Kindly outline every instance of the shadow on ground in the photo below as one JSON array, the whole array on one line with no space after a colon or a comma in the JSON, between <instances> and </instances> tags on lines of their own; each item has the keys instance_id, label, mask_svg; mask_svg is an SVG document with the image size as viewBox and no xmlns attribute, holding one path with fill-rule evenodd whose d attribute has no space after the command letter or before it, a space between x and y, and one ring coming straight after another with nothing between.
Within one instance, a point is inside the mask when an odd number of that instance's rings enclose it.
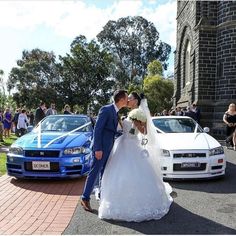
<instances>
[{"instance_id":1,"label":"shadow on ground","mask_svg":"<svg viewBox=\"0 0 236 236\"><path fill-rule=\"evenodd\" d=\"M155 220L144 222L137 223L133 222L127 222L107 220L100 220L97 216L97 210L93 213L84 212L82 208L78 206L72 220L67 228L62 234L88 234L92 235L105 234L150 234L148 235L157 234L201 234L236 234L236 230L230 228L195 214L183 208L179 205L177 203L173 203L168 214L159 220ZM99 204L93 199L92 204L94 206Z\"/></svg>"}]
</instances>

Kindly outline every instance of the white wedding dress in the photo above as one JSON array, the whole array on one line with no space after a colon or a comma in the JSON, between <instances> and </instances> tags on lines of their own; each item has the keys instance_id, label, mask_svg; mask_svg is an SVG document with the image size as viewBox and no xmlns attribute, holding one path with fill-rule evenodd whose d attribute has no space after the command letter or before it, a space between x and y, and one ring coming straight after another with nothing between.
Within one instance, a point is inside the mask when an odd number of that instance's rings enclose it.
<instances>
[{"instance_id":1,"label":"white wedding dress","mask_svg":"<svg viewBox=\"0 0 236 236\"><path fill-rule=\"evenodd\" d=\"M172 190L169 184L163 182L162 177L158 168L155 169L154 163L150 157L150 152L147 144L145 149L145 147L141 145L142 135L135 127L135 134L129 133L133 122L128 118L123 121L123 135L118 138L115 142L104 172L101 184L101 196L98 214L99 218L104 219L110 219L128 221L133 221L137 222L154 219L159 219L165 215L169 210L172 200L170 193Z\"/></svg>"}]
</instances>

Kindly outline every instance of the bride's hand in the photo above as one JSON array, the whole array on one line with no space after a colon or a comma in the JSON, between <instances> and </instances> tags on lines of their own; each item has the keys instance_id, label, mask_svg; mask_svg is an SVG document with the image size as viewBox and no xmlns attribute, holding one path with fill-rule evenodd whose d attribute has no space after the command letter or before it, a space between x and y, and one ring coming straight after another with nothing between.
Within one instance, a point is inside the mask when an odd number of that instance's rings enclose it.
<instances>
[{"instance_id":1,"label":"bride's hand","mask_svg":"<svg viewBox=\"0 0 236 236\"><path fill-rule=\"evenodd\" d=\"M103 152L101 151L95 151L95 157L97 160L101 160L103 155Z\"/></svg>"}]
</instances>

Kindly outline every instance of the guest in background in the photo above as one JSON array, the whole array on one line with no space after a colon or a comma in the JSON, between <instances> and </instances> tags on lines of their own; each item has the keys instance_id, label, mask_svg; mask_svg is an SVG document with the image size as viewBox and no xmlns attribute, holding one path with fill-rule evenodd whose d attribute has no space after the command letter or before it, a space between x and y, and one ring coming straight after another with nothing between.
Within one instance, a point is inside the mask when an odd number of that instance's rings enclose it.
<instances>
[{"instance_id":1,"label":"guest in background","mask_svg":"<svg viewBox=\"0 0 236 236\"><path fill-rule=\"evenodd\" d=\"M4 142L3 137L4 126L3 125L3 114L1 109L0 111L0 142Z\"/></svg>"},{"instance_id":2,"label":"guest in background","mask_svg":"<svg viewBox=\"0 0 236 236\"><path fill-rule=\"evenodd\" d=\"M175 114L177 116L183 116L183 112L180 107L176 107Z\"/></svg>"},{"instance_id":3,"label":"guest in background","mask_svg":"<svg viewBox=\"0 0 236 236\"><path fill-rule=\"evenodd\" d=\"M57 110L55 108L55 103L51 103L51 106L48 110L47 108L46 115L47 116L52 115L56 115L57 114Z\"/></svg>"},{"instance_id":4,"label":"guest in background","mask_svg":"<svg viewBox=\"0 0 236 236\"><path fill-rule=\"evenodd\" d=\"M196 114L192 111L191 107L188 106L184 115L190 117L195 120L196 120Z\"/></svg>"},{"instance_id":5,"label":"guest in background","mask_svg":"<svg viewBox=\"0 0 236 236\"><path fill-rule=\"evenodd\" d=\"M29 114L28 118L29 122L29 125L33 126L34 122L34 115L32 111L30 111Z\"/></svg>"},{"instance_id":6,"label":"guest in background","mask_svg":"<svg viewBox=\"0 0 236 236\"><path fill-rule=\"evenodd\" d=\"M15 127L15 135L18 136L19 136L18 130L19 131L17 128L19 114L21 113L21 108L18 108L18 110L17 108L13 118L13 121L12 121Z\"/></svg>"},{"instance_id":7,"label":"guest in background","mask_svg":"<svg viewBox=\"0 0 236 236\"><path fill-rule=\"evenodd\" d=\"M200 124L201 113L199 108L198 107L194 102L192 105L192 111L195 113L196 121Z\"/></svg>"},{"instance_id":8,"label":"guest in background","mask_svg":"<svg viewBox=\"0 0 236 236\"><path fill-rule=\"evenodd\" d=\"M64 114L72 114L70 110L70 107L67 103L64 108Z\"/></svg>"},{"instance_id":9,"label":"guest in background","mask_svg":"<svg viewBox=\"0 0 236 236\"><path fill-rule=\"evenodd\" d=\"M10 137L10 133L12 122L12 115L10 111L10 108L6 108L6 109L3 115L4 132L4 136L5 138L7 137L9 138Z\"/></svg>"},{"instance_id":10,"label":"guest in background","mask_svg":"<svg viewBox=\"0 0 236 236\"><path fill-rule=\"evenodd\" d=\"M26 114L26 110L24 108L21 113L19 115L18 119L17 128L19 131L19 136L21 136L25 134L26 133L27 127L29 123L29 122L28 118Z\"/></svg>"},{"instance_id":11,"label":"guest in background","mask_svg":"<svg viewBox=\"0 0 236 236\"><path fill-rule=\"evenodd\" d=\"M35 125L36 125L45 117L45 113L44 111L46 107L45 104L45 102L41 102L39 107L36 109L35 116Z\"/></svg>"},{"instance_id":12,"label":"guest in background","mask_svg":"<svg viewBox=\"0 0 236 236\"><path fill-rule=\"evenodd\" d=\"M228 144L234 147L234 150L236 150L236 105L233 103L231 103L228 108L228 110L224 113L223 120L226 125L226 143L228 147Z\"/></svg>"}]
</instances>

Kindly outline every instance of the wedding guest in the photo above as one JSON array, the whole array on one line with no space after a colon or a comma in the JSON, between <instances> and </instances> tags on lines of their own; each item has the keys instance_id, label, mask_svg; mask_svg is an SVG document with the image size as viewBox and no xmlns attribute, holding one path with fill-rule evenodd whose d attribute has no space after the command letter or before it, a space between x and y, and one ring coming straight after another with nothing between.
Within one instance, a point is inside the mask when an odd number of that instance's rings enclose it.
<instances>
[{"instance_id":1,"label":"wedding guest","mask_svg":"<svg viewBox=\"0 0 236 236\"><path fill-rule=\"evenodd\" d=\"M19 114L21 113L21 108L18 108L18 110L17 108L13 118L13 123L15 127L15 135L18 136L19 136L18 130L19 131L17 128Z\"/></svg>"},{"instance_id":2,"label":"wedding guest","mask_svg":"<svg viewBox=\"0 0 236 236\"><path fill-rule=\"evenodd\" d=\"M46 116L52 115L56 115L57 114L57 110L55 108L55 103L51 103L51 105L49 109L47 109L46 114Z\"/></svg>"},{"instance_id":3,"label":"wedding guest","mask_svg":"<svg viewBox=\"0 0 236 236\"><path fill-rule=\"evenodd\" d=\"M3 114L1 110L0 111L0 142L4 142L3 137L4 126L3 125Z\"/></svg>"},{"instance_id":4,"label":"wedding guest","mask_svg":"<svg viewBox=\"0 0 236 236\"><path fill-rule=\"evenodd\" d=\"M32 111L31 110L28 117L29 121L29 125L33 126L34 122L34 115Z\"/></svg>"},{"instance_id":5,"label":"wedding guest","mask_svg":"<svg viewBox=\"0 0 236 236\"><path fill-rule=\"evenodd\" d=\"M10 111L10 108L6 108L6 109L3 115L4 132L4 136L5 138L7 137L9 138L10 137L10 133L12 122L12 115Z\"/></svg>"},{"instance_id":6,"label":"wedding guest","mask_svg":"<svg viewBox=\"0 0 236 236\"><path fill-rule=\"evenodd\" d=\"M226 125L226 144L229 144L234 147L234 150L236 150L236 105L233 103L231 103L228 108L228 110L224 113L223 120Z\"/></svg>"},{"instance_id":7,"label":"wedding guest","mask_svg":"<svg viewBox=\"0 0 236 236\"><path fill-rule=\"evenodd\" d=\"M186 111L184 115L190 117L195 120L196 120L196 116L195 112L193 112L191 108L188 106L186 109Z\"/></svg>"},{"instance_id":8,"label":"wedding guest","mask_svg":"<svg viewBox=\"0 0 236 236\"><path fill-rule=\"evenodd\" d=\"M19 115L18 119L17 128L19 131L19 136L21 136L25 134L26 133L27 127L29 123L29 122L28 118L26 114L26 110L24 108L21 113Z\"/></svg>"},{"instance_id":9,"label":"wedding guest","mask_svg":"<svg viewBox=\"0 0 236 236\"><path fill-rule=\"evenodd\" d=\"M200 124L201 113L199 108L198 107L194 102L192 105L192 110L195 114L195 120Z\"/></svg>"},{"instance_id":10,"label":"wedding guest","mask_svg":"<svg viewBox=\"0 0 236 236\"><path fill-rule=\"evenodd\" d=\"M64 108L64 112L62 113L67 114L72 114L70 110L70 107L67 103Z\"/></svg>"},{"instance_id":11,"label":"wedding guest","mask_svg":"<svg viewBox=\"0 0 236 236\"><path fill-rule=\"evenodd\" d=\"M39 107L36 109L35 116L35 125L36 125L45 117L45 113L44 111L46 107L45 102L41 102Z\"/></svg>"}]
</instances>

